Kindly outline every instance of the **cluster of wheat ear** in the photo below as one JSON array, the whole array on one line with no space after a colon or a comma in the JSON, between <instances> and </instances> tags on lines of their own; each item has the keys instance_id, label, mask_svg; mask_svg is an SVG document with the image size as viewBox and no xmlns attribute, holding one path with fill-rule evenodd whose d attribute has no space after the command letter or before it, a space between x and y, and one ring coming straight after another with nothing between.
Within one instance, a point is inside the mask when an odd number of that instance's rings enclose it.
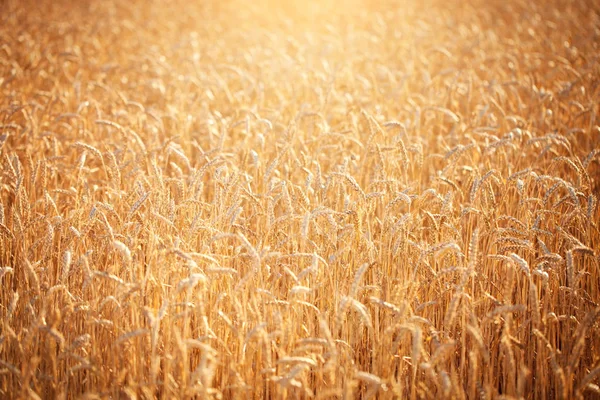
<instances>
[{"instance_id":1,"label":"cluster of wheat ear","mask_svg":"<svg viewBox=\"0 0 600 400\"><path fill-rule=\"evenodd\" d=\"M150 399L155 398L288 398L559 399L600 397L600 109L600 7L593 1L474 0L371 2L365 0L308 2L299 1L51 1L1 0L0 10L0 398Z\"/></svg>"}]
</instances>

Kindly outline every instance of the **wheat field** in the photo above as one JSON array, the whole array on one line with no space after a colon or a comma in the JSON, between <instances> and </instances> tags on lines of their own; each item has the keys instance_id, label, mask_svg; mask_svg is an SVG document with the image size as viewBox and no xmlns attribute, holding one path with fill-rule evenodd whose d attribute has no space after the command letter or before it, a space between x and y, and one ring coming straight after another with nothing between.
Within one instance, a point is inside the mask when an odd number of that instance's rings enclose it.
<instances>
[{"instance_id":1,"label":"wheat field","mask_svg":"<svg viewBox=\"0 0 600 400\"><path fill-rule=\"evenodd\" d=\"M56 1L0 0L0 398L150 399L154 398L291 399L567 399L600 398L600 121L600 6L592 1L411 0L379 3L364 0L286 1Z\"/></svg>"}]
</instances>

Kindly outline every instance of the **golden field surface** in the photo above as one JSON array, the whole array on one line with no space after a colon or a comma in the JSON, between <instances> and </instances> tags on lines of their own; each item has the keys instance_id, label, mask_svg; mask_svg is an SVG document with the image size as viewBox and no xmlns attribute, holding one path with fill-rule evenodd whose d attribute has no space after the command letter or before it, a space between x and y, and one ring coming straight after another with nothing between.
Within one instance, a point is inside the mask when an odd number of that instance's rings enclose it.
<instances>
[{"instance_id":1,"label":"golden field surface","mask_svg":"<svg viewBox=\"0 0 600 400\"><path fill-rule=\"evenodd\" d=\"M600 7L592 1L423 1L371 2L365 0L309 2L297 1L4 1L0 1L0 397L116 399L187 398L261 399L268 398L553 399L600 398L600 126Z\"/></svg>"}]
</instances>

